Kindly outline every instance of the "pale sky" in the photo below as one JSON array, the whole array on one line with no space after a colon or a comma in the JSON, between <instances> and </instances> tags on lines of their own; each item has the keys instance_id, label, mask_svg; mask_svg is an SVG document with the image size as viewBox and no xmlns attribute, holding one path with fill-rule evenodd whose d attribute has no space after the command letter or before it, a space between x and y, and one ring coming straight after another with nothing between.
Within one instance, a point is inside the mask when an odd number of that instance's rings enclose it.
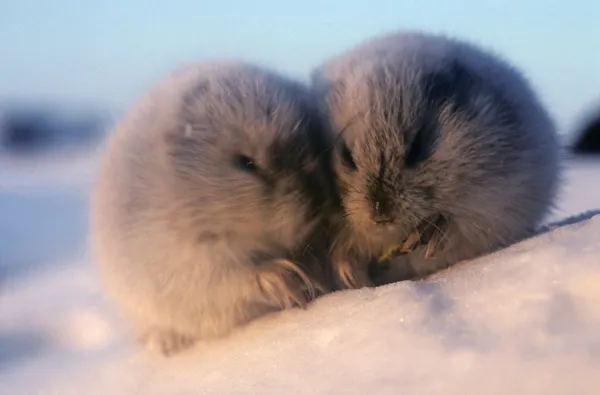
<instances>
[{"instance_id":1,"label":"pale sky","mask_svg":"<svg viewBox=\"0 0 600 395\"><path fill-rule=\"evenodd\" d=\"M66 103L91 103L122 110L157 78L183 62L219 57L234 57L259 62L297 77L305 78L311 69L327 58L368 37L400 28L418 28L466 38L499 51L526 73L562 128L568 128L594 104L600 102L600 0L508 0L502 1L468 0L311 0L291 1L277 0L216 1L114 0L91 1L79 0L0 0L0 99L19 100L56 100Z\"/></svg>"}]
</instances>

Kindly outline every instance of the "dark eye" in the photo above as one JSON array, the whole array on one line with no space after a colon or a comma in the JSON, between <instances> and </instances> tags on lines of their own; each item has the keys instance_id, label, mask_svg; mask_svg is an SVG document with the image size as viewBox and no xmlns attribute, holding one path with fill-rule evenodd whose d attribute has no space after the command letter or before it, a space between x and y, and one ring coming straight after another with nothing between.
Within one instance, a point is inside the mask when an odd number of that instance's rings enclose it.
<instances>
[{"instance_id":1,"label":"dark eye","mask_svg":"<svg viewBox=\"0 0 600 395\"><path fill-rule=\"evenodd\" d=\"M358 169L357 168L350 150L346 144L342 144L341 147L341 155L342 159L346 165L348 167L354 170Z\"/></svg>"},{"instance_id":2,"label":"dark eye","mask_svg":"<svg viewBox=\"0 0 600 395\"><path fill-rule=\"evenodd\" d=\"M234 165L241 170L249 172L254 172L258 171L258 167L253 159L247 156L243 155L236 155L234 158Z\"/></svg>"},{"instance_id":3,"label":"dark eye","mask_svg":"<svg viewBox=\"0 0 600 395\"><path fill-rule=\"evenodd\" d=\"M425 135L424 131L420 130L413 138L406 150L405 155L405 165L408 169L416 166L428 156L428 152L425 139Z\"/></svg>"}]
</instances>

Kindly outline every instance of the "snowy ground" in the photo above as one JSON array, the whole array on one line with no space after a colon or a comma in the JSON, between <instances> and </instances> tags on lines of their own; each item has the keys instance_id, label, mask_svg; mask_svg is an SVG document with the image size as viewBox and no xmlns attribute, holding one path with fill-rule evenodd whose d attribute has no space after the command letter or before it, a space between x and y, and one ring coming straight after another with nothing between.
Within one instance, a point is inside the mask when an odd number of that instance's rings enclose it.
<instances>
[{"instance_id":1,"label":"snowy ground","mask_svg":"<svg viewBox=\"0 0 600 395\"><path fill-rule=\"evenodd\" d=\"M0 394L5 395L55 395L314 394L545 394L598 394L600 380L600 216L555 230L500 252L454 268L422 283L408 282L378 288L335 293L318 300L307 311L291 311L264 318L226 338L171 359L157 358L134 346L112 306L104 298L86 253L87 193L95 164L95 154L82 153L58 160L51 157L31 163L0 158ZM600 161L576 161L569 164L559 209L552 219L559 219L600 207Z\"/></svg>"}]
</instances>

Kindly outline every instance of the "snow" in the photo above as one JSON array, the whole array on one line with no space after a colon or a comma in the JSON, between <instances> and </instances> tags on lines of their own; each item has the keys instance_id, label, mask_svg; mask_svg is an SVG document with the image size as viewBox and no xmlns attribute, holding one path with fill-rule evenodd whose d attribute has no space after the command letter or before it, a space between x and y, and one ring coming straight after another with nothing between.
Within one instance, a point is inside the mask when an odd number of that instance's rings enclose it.
<instances>
[{"instance_id":1,"label":"snow","mask_svg":"<svg viewBox=\"0 0 600 395\"><path fill-rule=\"evenodd\" d=\"M192 351L167 359L147 353L132 342L125 325L101 290L86 250L87 194L95 169L97 152L84 152L27 161L0 157L0 394L4 395L91 395L284 394L472 394L597 394L600 380L600 216L589 213L581 219L498 252L455 267L423 282L405 282L377 288L333 293L316 301L306 310L293 310L262 318L224 339L195 347ZM600 208L600 161L569 161L562 194L553 221Z\"/></svg>"}]
</instances>

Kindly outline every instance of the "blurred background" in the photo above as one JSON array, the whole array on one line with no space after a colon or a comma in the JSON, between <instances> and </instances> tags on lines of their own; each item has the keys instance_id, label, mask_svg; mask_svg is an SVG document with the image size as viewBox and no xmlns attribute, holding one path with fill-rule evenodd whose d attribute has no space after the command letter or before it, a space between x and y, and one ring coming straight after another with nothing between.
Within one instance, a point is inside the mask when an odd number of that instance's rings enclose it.
<instances>
[{"instance_id":1,"label":"blurred background","mask_svg":"<svg viewBox=\"0 0 600 395\"><path fill-rule=\"evenodd\" d=\"M333 55L369 37L401 28L416 28L461 37L499 52L524 71L557 122L568 156L576 155L577 170L567 179L557 217L600 206L600 189L588 192L590 176L599 174L600 128L600 2L593 0L537 0L521 1L459 0L277 1L208 1L106 0L99 2L67 0L3 0L0 6L0 375L40 372L39 363L53 364L57 358L103 348L111 335L102 314L93 314L94 296L86 244L88 190L93 181L96 159L111 125L146 88L169 71L186 62L219 57L237 57L275 68L297 78L306 79L311 68ZM69 289L70 294L58 293L56 289ZM90 301L85 309L81 305L81 301Z\"/></svg>"}]
</instances>

